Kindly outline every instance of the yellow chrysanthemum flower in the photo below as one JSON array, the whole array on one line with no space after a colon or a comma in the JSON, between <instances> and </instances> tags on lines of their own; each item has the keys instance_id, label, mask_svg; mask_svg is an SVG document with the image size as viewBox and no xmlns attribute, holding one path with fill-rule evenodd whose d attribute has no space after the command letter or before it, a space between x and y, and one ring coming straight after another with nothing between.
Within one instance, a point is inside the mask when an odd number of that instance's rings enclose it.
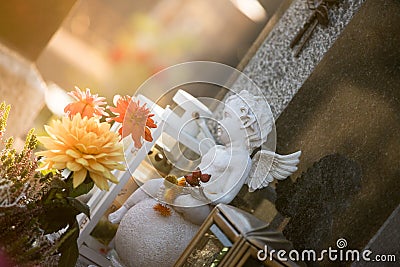
<instances>
[{"instance_id":1,"label":"yellow chrysanthemum flower","mask_svg":"<svg viewBox=\"0 0 400 267\"><path fill-rule=\"evenodd\" d=\"M44 160L48 168L62 169L66 168L74 172L73 177L73 187L75 188L81 184L85 179L88 171L91 178L100 189L109 190L108 180L114 183L118 182L116 178L112 175L111 171L115 169L124 170L124 166L118 162L123 161L123 148L119 141L119 134L110 131L110 126L107 122L100 123L98 119L93 117L91 118L86 117L82 118L78 112L72 119L63 116L62 120L55 120L51 126L45 126L45 130L50 135L37 138L48 150L36 153L39 156L45 156Z\"/></svg>"}]
</instances>

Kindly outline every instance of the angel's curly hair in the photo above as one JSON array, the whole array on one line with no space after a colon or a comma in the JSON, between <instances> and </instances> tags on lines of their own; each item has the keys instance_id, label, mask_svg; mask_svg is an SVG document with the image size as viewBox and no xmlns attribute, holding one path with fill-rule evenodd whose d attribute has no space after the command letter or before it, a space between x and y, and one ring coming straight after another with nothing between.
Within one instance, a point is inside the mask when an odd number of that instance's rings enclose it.
<instances>
[{"instance_id":1,"label":"angel's curly hair","mask_svg":"<svg viewBox=\"0 0 400 267\"><path fill-rule=\"evenodd\" d=\"M251 151L256 148L260 147L267 139L268 134L270 133L273 127L274 123L273 116L268 104L266 103L264 98L260 96L255 96L250 93L246 90L242 90L239 94L235 94L227 98L225 105L240 107L240 112L239 116L243 123L243 128L245 128L247 133L249 149Z\"/></svg>"}]
</instances>

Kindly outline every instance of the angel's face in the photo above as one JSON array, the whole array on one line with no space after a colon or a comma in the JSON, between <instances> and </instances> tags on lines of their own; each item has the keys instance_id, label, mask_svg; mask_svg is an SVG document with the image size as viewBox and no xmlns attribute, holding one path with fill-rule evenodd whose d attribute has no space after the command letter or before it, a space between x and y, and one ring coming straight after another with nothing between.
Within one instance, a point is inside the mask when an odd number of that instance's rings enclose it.
<instances>
[{"instance_id":1,"label":"angel's face","mask_svg":"<svg viewBox=\"0 0 400 267\"><path fill-rule=\"evenodd\" d=\"M226 145L234 142L241 141L244 143L246 140L246 132L243 126L243 123L239 116L240 112L240 107L231 105L226 105L223 111L223 119L219 121L218 136L221 142Z\"/></svg>"}]
</instances>

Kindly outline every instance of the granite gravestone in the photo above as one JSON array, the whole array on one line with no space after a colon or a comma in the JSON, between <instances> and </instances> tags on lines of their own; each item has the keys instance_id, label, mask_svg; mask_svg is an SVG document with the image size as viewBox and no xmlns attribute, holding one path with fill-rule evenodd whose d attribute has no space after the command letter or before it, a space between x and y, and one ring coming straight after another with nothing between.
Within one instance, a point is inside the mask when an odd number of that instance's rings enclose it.
<instances>
[{"instance_id":1,"label":"granite gravestone","mask_svg":"<svg viewBox=\"0 0 400 267\"><path fill-rule=\"evenodd\" d=\"M289 43L296 31L292 23L305 10L300 1L295 1L262 45L244 70L264 92L277 119L277 153L288 153L299 147L303 152L298 173L293 176L293 180L326 155L339 153L360 165L363 174L360 193L354 192L353 200L346 210L333 216L330 230L333 236L323 245L335 247L336 237L340 236L348 240L348 248L364 249L400 202L398 177L400 173L400 78L400 2L394 0L340 1L337 8L330 11L333 16L333 23L327 28L317 28L309 42L297 60L290 54ZM261 204L266 197L273 203L276 197L273 191L264 190L250 195L244 188L235 204L255 213L268 220L268 213L273 212L272 208L267 210ZM393 254L400 250L398 241L380 240L389 244ZM236 86L239 91L247 86L238 80ZM392 235L396 236L400 230L392 227ZM297 25L301 28L302 22L297 20Z\"/></svg>"},{"instance_id":2,"label":"granite gravestone","mask_svg":"<svg viewBox=\"0 0 400 267\"><path fill-rule=\"evenodd\" d=\"M277 195L277 199L275 203L277 210L284 216L290 217L290 221L285 227L283 232L286 238L293 243L294 248L299 251L312 249L318 253L327 248L327 241L342 238L342 236L333 236L331 231L332 225L335 221L335 217L344 212L353 202L354 198L360 190L362 173L361 168L358 163L339 154L333 154L324 157L315 163L294 182L290 179L284 180L279 182L276 189ZM306 265L313 266L319 266L318 262L308 261Z\"/></svg>"},{"instance_id":3,"label":"granite gravestone","mask_svg":"<svg viewBox=\"0 0 400 267\"><path fill-rule=\"evenodd\" d=\"M400 172L400 60L400 2L393 0L368 0L360 9L289 104L277 121L278 142L277 147L278 152L286 153L295 148L300 148L303 152L299 171L304 171L315 161L328 154L340 153L360 164L363 175L361 189L350 206L343 212L334 216L331 228L332 239L326 241L324 247L334 246L338 235L347 240L349 249L363 249L400 202L400 186L398 179ZM394 253L399 250L399 241L396 246L392 247Z\"/></svg>"}]
</instances>

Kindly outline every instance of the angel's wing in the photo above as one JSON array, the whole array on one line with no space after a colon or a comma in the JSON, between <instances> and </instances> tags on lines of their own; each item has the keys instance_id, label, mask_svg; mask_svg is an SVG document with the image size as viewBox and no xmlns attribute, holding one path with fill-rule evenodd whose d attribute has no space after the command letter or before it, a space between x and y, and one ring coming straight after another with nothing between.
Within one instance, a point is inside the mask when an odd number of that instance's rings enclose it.
<instances>
[{"instance_id":1,"label":"angel's wing","mask_svg":"<svg viewBox=\"0 0 400 267\"><path fill-rule=\"evenodd\" d=\"M297 170L296 166L299 162L299 158L301 154L301 150L296 152L288 155L280 155L273 152L265 150L260 150L262 151L257 152L253 159L253 164L246 182L248 184L250 192L266 187L274 178L280 180L286 179L286 178Z\"/></svg>"}]
</instances>

